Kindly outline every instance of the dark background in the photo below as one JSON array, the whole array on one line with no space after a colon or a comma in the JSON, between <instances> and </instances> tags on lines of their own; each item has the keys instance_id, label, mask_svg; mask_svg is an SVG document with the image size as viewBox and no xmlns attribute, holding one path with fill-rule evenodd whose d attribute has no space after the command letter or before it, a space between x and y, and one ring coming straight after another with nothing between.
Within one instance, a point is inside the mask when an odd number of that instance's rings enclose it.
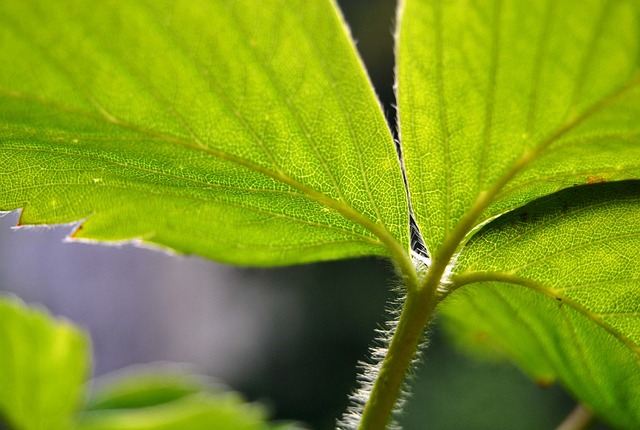
<instances>
[{"instance_id":1,"label":"dark background","mask_svg":"<svg viewBox=\"0 0 640 430\"><path fill-rule=\"evenodd\" d=\"M183 362L270 408L275 418L299 420L316 429L330 429L346 406L348 393L354 388L357 360L363 360L376 328L385 320L385 305L392 297L393 275L387 262L369 259L265 270L233 268L191 257L174 257L129 246L114 248L61 242L70 228L10 230L18 216L12 213L0 220L0 290L14 292L28 302L42 303L56 315L64 315L89 330L94 341L95 373L99 375L133 364L163 361ZM405 429L553 429L574 406L559 387L539 388L508 364L481 364L468 359L446 346L436 325L429 335L430 345L416 373L412 397L401 420ZM393 128L393 32L396 2L388 0L344 0L340 3Z\"/></svg>"}]
</instances>

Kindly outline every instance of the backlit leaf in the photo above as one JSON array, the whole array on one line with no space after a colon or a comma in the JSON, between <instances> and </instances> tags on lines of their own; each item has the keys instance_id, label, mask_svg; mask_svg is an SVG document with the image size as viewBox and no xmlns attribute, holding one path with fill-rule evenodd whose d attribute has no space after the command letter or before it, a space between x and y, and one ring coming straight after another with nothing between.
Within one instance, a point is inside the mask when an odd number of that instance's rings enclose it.
<instances>
[{"instance_id":1,"label":"backlit leaf","mask_svg":"<svg viewBox=\"0 0 640 430\"><path fill-rule=\"evenodd\" d=\"M600 416L621 428L638 428L640 424L640 263L640 183L634 181L580 187L564 191L534 202L487 225L467 245L460 256L457 268L451 279L456 286L479 282L480 284L466 286L454 294L444 310L454 331L465 330L480 344L487 344L512 359L541 383L545 384L559 378L566 387Z\"/></svg>"},{"instance_id":2,"label":"backlit leaf","mask_svg":"<svg viewBox=\"0 0 640 430\"><path fill-rule=\"evenodd\" d=\"M640 177L640 3L636 0L549 0L533 1L511 0L404 0L398 45L400 127L412 205L430 251L435 253L446 236L475 203L482 206L476 225L531 200L569 186Z\"/></svg>"},{"instance_id":3,"label":"backlit leaf","mask_svg":"<svg viewBox=\"0 0 640 430\"><path fill-rule=\"evenodd\" d=\"M605 420L623 428L640 427L640 378L639 363L640 259L640 190L634 181L601 187L596 184L640 178L640 2L636 0L540 1L498 0L407 0L402 3L400 33L398 91L402 142L412 207L432 258L453 258L443 287L459 288L443 309L461 344L470 341L506 355L544 385L557 379Z\"/></svg>"},{"instance_id":4,"label":"backlit leaf","mask_svg":"<svg viewBox=\"0 0 640 430\"><path fill-rule=\"evenodd\" d=\"M405 192L391 135L340 16L331 1L244 1L206 0L99 2L69 0L57 6L49 1L6 0L0 11L0 48L4 65L0 70L0 210L23 208L21 224L64 223L85 220L72 238L112 241L137 239L231 263L257 265L278 265L374 254L388 254L388 248L407 249L408 233Z\"/></svg>"}]
</instances>

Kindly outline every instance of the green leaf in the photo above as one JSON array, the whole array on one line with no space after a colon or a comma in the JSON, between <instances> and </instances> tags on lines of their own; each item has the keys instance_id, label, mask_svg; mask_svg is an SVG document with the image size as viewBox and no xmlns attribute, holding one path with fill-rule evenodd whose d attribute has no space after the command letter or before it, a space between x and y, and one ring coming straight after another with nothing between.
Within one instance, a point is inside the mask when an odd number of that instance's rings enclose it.
<instances>
[{"instance_id":1,"label":"green leaf","mask_svg":"<svg viewBox=\"0 0 640 430\"><path fill-rule=\"evenodd\" d=\"M130 375L113 378L96 393L85 411L79 416L77 430L175 430L183 429L196 430L201 429L242 430L295 429L291 424L271 425L266 423L266 410L259 405L244 403L240 397L233 393L222 393L209 389L192 375L149 367Z\"/></svg>"},{"instance_id":2,"label":"green leaf","mask_svg":"<svg viewBox=\"0 0 640 430\"><path fill-rule=\"evenodd\" d=\"M558 378L573 393L600 416L619 428L640 428L640 284L640 181L627 181L618 183L576 187L533 202L488 224L470 241L461 254L451 281L457 288L468 283L481 283L462 288L443 309L452 331L466 331L465 340L476 339L476 344L486 344L512 359L539 382L546 384Z\"/></svg>"},{"instance_id":3,"label":"green leaf","mask_svg":"<svg viewBox=\"0 0 640 430\"><path fill-rule=\"evenodd\" d=\"M577 184L640 178L640 2L636 0L550 0L532 1L510 0L404 0L402 8L398 53L398 92L401 135L412 205L429 250L435 254L447 236L467 213L471 215L476 226L531 200Z\"/></svg>"},{"instance_id":4,"label":"green leaf","mask_svg":"<svg viewBox=\"0 0 640 430\"><path fill-rule=\"evenodd\" d=\"M0 297L0 428L10 430L104 430L147 429L151 430L196 429L246 430L295 429L292 424L266 424L267 412L261 405L245 403L237 394L211 390L194 375L150 366L104 384L83 409L79 412L89 371L89 340L77 328L67 322L54 320L43 311L26 308L20 301Z\"/></svg>"},{"instance_id":5,"label":"green leaf","mask_svg":"<svg viewBox=\"0 0 640 430\"><path fill-rule=\"evenodd\" d=\"M156 406L179 400L198 393L204 389L202 382L193 375L161 368L157 369L149 365L135 372L116 377L107 375L107 382L102 384L85 407L85 411L128 409L137 409Z\"/></svg>"},{"instance_id":6,"label":"green leaf","mask_svg":"<svg viewBox=\"0 0 640 430\"><path fill-rule=\"evenodd\" d=\"M17 300L0 296L0 427L12 430L61 430L70 428L70 420L82 399L82 388L88 372L88 341L84 334L67 322L52 319L49 315L40 310L29 309ZM2 427L3 421L7 426Z\"/></svg>"},{"instance_id":7,"label":"green leaf","mask_svg":"<svg viewBox=\"0 0 640 430\"><path fill-rule=\"evenodd\" d=\"M412 208L430 254L446 274L441 289L465 287L455 293L444 310L451 330L456 332L460 343L471 342L471 348L507 355L542 384L559 379L582 401L609 422L626 429L640 426L639 320L640 214L637 182L598 188L597 183L640 178L640 2L636 0L545 1L527 2L516 0L407 0L402 3L398 56L398 97L403 150ZM584 184L585 188L565 189Z\"/></svg>"},{"instance_id":8,"label":"green leaf","mask_svg":"<svg viewBox=\"0 0 640 430\"><path fill-rule=\"evenodd\" d=\"M0 181L0 210L23 208L20 224L65 223L84 220L72 238L111 241L137 239L233 264L276 265L367 255L387 255L392 248L397 254L408 248L408 217L403 182L390 132L339 14L331 1L273 0L264 2L223 0L95 2L69 0L55 6L48 1L6 0L0 12L0 47L6 67L0 68L0 163L4 166Z\"/></svg>"}]
</instances>

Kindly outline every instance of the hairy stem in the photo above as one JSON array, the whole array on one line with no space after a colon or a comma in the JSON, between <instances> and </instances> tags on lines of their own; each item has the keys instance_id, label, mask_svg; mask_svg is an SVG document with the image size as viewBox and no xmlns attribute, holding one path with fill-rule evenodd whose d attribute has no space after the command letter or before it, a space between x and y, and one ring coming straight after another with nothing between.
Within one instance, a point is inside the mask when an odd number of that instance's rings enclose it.
<instances>
[{"instance_id":1,"label":"hairy stem","mask_svg":"<svg viewBox=\"0 0 640 430\"><path fill-rule=\"evenodd\" d=\"M563 421L557 428L556 430L585 430L589 428L595 422L595 417L591 411L587 409L584 405L578 404L574 409Z\"/></svg>"},{"instance_id":2,"label":"hairy stem","mask_svg":"<svg viewBox=\"0 0 640 430\"><path fill-rule=\"evenodd\" d=\"M389 422L397 402L401 394L403 385L408 371L417 352L426 328L433 318L434 312L437 305L444 297L436 294L437 286L431 287L431 283L437 284L442 276L433 276L433 270L429 270L426 275L431 281L424 284L432 288L408 289L407 294L396 330L394 334L367 402L362 412L362 417L358 427L359 430L384 430Z\"/></svg>"},{"instance_id":3,"label":"hairy stem","mask_svg":"<svg viewBox=\"0 0 640 430\"><path fill-rule=\"evenodd\" d=\"M385 430L400 394L406 376L427 325L432 319L436 307L450 291L439 291L438 287L445 285L451 281L446 273L460 247L464 242L465 238L473 229L482 213L502 190L504 186L529 164L552 143L565 134L584 119L580 117L569 122L532 151L525 151L522 155L488 190L482 191L477 195L476 199L460 219L455 227L445 238L439 250L433 257L432 264L423 278L415 284L416 278L411 270L407 269L406 258L401 267L407 293L407 297L398 324L379 374L374 383L369 399L364 408L358 430Z\"/></svg>"}]
</instances>

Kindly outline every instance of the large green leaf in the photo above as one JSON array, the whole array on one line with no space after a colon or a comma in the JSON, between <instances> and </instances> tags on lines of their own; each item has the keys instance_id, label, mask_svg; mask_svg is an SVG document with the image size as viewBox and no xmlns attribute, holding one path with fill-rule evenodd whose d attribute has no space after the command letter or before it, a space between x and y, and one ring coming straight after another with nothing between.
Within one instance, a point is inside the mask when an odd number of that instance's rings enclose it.
<instances>
[{"instance_id":1,"label":"large green leaf","mask_svg":"<svg viewBox=\"0 0 640 430\"><path fill-rule=\"evenodd\" d=\"M84 334L67 322L54 320L43 311L28 309L19 301L0 297L0 428L12 430L60 430L70 428L72 415L81 403L84 382L88 372L88 341Z\"/></svg>"},{"instance_id":2,"label":"large green leaf","mask_svg":"<svg viewBox=\"0 0 640 430\"><path fill-rule=\"evenodd\" d=\"M398 252L408 249L408 219L403 182L390 132L342 21L331 1L173 0L104 1L70 0L55 5L45 0L5 0L0 11L0 49L4 66L0 70L0 210L23 208L21 224L84 222L72 237L114 241L134 238L227 262L256 265L274 265L375 254L386 255L392 247Z\"/></svg>"},{"instance_id":3,"label":"large green leaf","mask_svg":"<svg viewBox=\"0 0 640 430\"><path fill-rule=\"evenodd\" d=\"M640 426L640 182L633 181L580 187L564 191L533 202L488 224L465 247L458 260L458 266L450 280L459 288L463 284L481 282L477 285L463 287L458 298L456 292L444 310L456 332L464 329L466 342L487 344L511 358L541 383L549 383L557 378L600 416L619 427L632 429Z\"/></svg>"},{"instance_id":4,"label":"large green leaf","mask_svg":"<svg viewBox=\"0 0 640 430\"><path fill-rule=\"evenodd\" d=\"M640 427L639 319L640 301L640 239L640 190L635 183L600 188L593 184L640 178L640 0L603 1L437 0L405 0L401 6L398 89L402 145L412 206L431 257L450 263L442 287L460 288L443 309L462 343L485 343L512 359L543 384L559 379L580 399L611 423L624 428Z\"/></svg>"},{"instance_id":5,"label":"large green leaf","mask_svg":"<svg viewBox=\"0 0 640 430\"><path fill-rule=\"evenodd\" d=\"M467 211L477 211L476 225L536 198L572 185L640 177L640 4L639 0L547 0L533 1L511 0L404 0L402 4L398 57L399 68L398 85L400 127L412 205L429 250L434 254Z\"/></svg>"}]
</instances>

